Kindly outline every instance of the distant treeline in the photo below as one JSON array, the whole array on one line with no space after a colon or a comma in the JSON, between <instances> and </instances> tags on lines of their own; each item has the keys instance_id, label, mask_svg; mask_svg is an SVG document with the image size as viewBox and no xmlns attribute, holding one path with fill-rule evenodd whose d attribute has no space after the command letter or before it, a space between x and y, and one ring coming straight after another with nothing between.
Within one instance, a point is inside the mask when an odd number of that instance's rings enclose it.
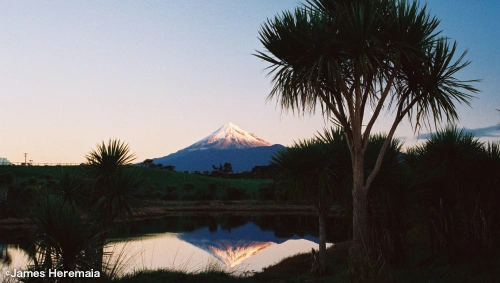
<instances>
[{"instance_id":1,"label":"distant treeline","mask_svg":"<svg viewBox=\"0 0 500 283\"><path fill-rule=\"evenodd\" d=\"M213 170L211 171L193 171L191 172L187 171L183 171L183 173L187 173L206 176L219 178L234 179L268 179L272 178L277 174L278 170L277 166L272 164L263 166L261 165L254 166L251 171L247 171L235 173L232 169L232 164L228 162L223 163L225 164L214 165L212 166ZM152 159L147 159L137 165L150 168L155 168L170 171L176 171L175 166L171 165L155 164Z\"/></svg>"}]
</instances>

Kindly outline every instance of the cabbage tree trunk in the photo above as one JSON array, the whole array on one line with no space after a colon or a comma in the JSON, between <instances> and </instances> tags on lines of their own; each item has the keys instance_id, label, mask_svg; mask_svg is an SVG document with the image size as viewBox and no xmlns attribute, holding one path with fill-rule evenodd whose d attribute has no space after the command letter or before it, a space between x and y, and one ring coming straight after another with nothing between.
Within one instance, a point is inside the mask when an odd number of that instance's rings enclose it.
<instances>
[{"instance_id":1,"label":"cabbage tree trunk","mask_svg":"<svg viewBox=\"0 0 500 283\"><path fill-rule=\"evenodd\" d=\"M327 208L322 210L323 211L318 211L319 225L319 274L323 274L325 270L326 258L326 220L328 212Z\"/></svg>"},{"instance_id":2,"label":"cabbage tree trunk","mask_svg":"<svg viewBox=\"0 0 500 283\"><path fill-rule=\"evenodd\" d=\"M351 250L351 255L356 258L365 261L369 259L369 227L367 203L367 188L364 182L364 154L355 153L352 158L353 162L353 188L352 192L353 202L353 232Z\"/></svg>"}]
</instances>

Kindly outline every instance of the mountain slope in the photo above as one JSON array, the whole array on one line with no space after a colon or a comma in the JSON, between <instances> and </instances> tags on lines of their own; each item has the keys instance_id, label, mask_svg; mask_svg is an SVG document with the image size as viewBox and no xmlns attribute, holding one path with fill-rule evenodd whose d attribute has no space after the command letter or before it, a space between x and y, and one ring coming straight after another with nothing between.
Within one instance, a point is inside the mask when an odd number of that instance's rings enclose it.
<instances>
[{"instance_id":1,"label":"mountain slope","mask_svg":"<svg viewBox=\"0 0 500 283\"><path fill-rule=\"evenodd\" d=\"M212 165L218 165L227 162L231 163L234 172L250 171L255 165L268 165L273 154L284 146L277 144L273 145L253 134L243 130L237 126L231 123L227 123L212 134L193 144L183 149L169 155L159 158L153 158L154 164L171 165L175 166L175 171L212 171Z\"/></svg>"},{"instance_id":2,"label":"mountain slope","mask_svg":"<svg viewBox=\"0 0 500 283\"><path fill-rule=\"evenodd\" d=\"M284 148L284 146L276 144L276 145L260 147L256 147L241 149L224 149L226 150L211 149L191 151L182 151L160 158L152 159L155 164L171 165L175 166L175 171L212 171L212 165L217 165L227 162L231 163L234 172L250 171L254 166L259 165L263 166L269 164L272 155L278 150Z\"/></svg>"}]
</instances>

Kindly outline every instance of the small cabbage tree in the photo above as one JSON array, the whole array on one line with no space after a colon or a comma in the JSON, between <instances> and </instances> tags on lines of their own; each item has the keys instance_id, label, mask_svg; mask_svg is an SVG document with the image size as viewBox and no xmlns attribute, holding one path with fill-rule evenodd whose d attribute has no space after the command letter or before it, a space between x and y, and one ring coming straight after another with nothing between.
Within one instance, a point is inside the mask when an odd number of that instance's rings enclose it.
<instances>
[{"instance_id":1,"label":"small cabbage tree","mask_svg":"<svg viewBox=\"0 0 500 283\"><path fill-rule=\"evenodd\" d=\"M130 152L128 145L118 140L110 140L107 145L103 142L86 155L87 163L84 167L86 178L81 180L76 176L67 173L62 176L57 185L50 190L43 191L35 208L32 218L36 228L35 243L36 250L34 258L36 268L40 270L54 269L67 270L91 270L102 271L103 265L104 247L109 229L114 220L121 215L132 216L134 208L140 195L141 181L137 174L130 165L135 157Z\"/></svg>"},{"instance_id":2,"label":"small cabbage tree","mask_svg":"<svg viewBox=\"0 0 500 283\"><path fill-rule=\"evenodd\" d=\"M109 140L108 144L102 143L97 145L96 149L89 152L86 156L88 167L88 175L91 182L90 191L90 200L91 204L96 210L96 217L103 225L108 226L119 214L124 213L131 215L134 202L138 196L140 182L136 174L129 171L129 167L135 159L135 155L131 153L128 145L118 140Z\"/></svg>"},{"instance_id":3,"label":"small cabbage tree","mask_svg":"<svg viewBox=\"0 0 500 283\"><path fill-rule=\"evenodd\" d=\"M278 181L281 186L285 186L291 193L295 197L312 203L316 209L319 219L319 236L320 272L323 272L326 259L326 218L330 208L334 201L333 192L333 183L331 179L334 174L332 163L333 161L327 151L327 146L323 143L314 139L298 141L292 146L278 151L271 159L279 167Z\"/></svg>"},{"instance_id":4,"label":"small cabbage tree","mask_svg":"<svg viewBox=\"0 0 500 283\"><path fill-rule=\"evenodd\" d=\"M124 214L128 216L132 216L135 203L140 195L139 191L141 183L136 172L131 172L130 166L135 159L135 155L131 153L128 144L116 139L114 140L109 140L107 144L103 142L97 145L96 149L90 151L86 156L88 168L87 173L90 181L88 193L89 193L89 202L91 209L91 214L94 220L99 226L99 230L107 231L112 223L119 215ZM102 233L100 239L101 248L97 257L100 261L96 263L96 268L102 268L103 250L106 238L106 233Z\"/></svg>"}]
</instances>

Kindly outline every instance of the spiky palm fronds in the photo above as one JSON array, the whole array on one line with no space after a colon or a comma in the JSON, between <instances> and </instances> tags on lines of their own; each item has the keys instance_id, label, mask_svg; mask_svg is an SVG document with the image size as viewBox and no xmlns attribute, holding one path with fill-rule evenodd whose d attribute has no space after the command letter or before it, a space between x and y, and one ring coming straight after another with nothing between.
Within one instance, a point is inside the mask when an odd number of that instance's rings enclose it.
<instances>
[{"instance_id":1,"label":"spiky palm fronds","mask_svg":"<svg viewBox=\"0 0 500 283\"><path fill-rule=\"evenodd\" d=\"M109 139L107 146L104 141L96 146L96 149L91 150L85 157L92 173L94 178L105 181L112 177L115 172L117 171L120 166L129 165L136 159L135 154L130 153L130 148L127 144L117 139Z\"/></svg>"},{"instance_id":2,"label":"spiky palm fronds","mask_svg":"<svg viewBox=\"0 0 500 283\"><path fill-rule=\"evenodd\" d=\"M408 118L416 131L423 125L437 124L443 121L453 122L458 119L455 103L469 104L472 97L469 93L479 92L471 84L478 80L460 80L456 75L470 63L463 61L466 51L455 61L456 44L439 36L439 20L429 15L425 6L421 8L417 1L395 0L310 0L292 12L286 11L263 24L258 37L265 49L254 54L267 63L273 86L268 99L275 99L282 109L300 113L314 113L318 104L323 114L345 129L353 167L353 251L356 256L366 255L369 248L365 240L369 238L366 204L370 188L378 173L397 127L404 118ZM380 114L384 110L392 114L394 119L384 142L379 151L374 168L369 174L365 175L364 160L372 129ZM367 107L371 107L372 115L366 118Z\"/></svg>"},{"instance_id":3,"label":"spiky palm fronds","mask_svg":"<svg viewBox=\"0 0 500 283\"><path fill-rule=\"evenodd\" d=\"M327 154L336 162L332 164L334 167L335 175L331 176L332 184L334 187L333 193L335 202L340 204L351 210L352 202L351 189L352 191L352 180L353 176L352 171L352 165L347 138L344 130L339 127L332 127L323 129L323 132L318 132L315 138L326 145L327 149Z\"/></svg>"},{"instance_id":4,"label":"spiky palm fronds","mask_svg":"<svg viewBox=\"0 0 500 283\"><path fill-rule=\"evenodd\" d=\"M469 104L472 96L465 92L478 92L471 84L478 80L460 80L455 75L468 65L469 61L462 62L466 51L455 61L456 43L450 44L449 40L439 36L439 19L430 16L425 6L421 8L417 2L379 0L375 1L329 1L313 0L291 12L286 11L263 24L258 37L266 51L257 51L255 56L270 64L267 68L272 79L273 88L267 99L276 99L283 110L302 112L314 112L317 105L321 106L324 114L331 116L346 129L348 136L354 118L361 124L365 107L370 104L376 117L381 109L394 109L399 118L408 116L416 128L432 119L436 124L444 119L451 122L458 118L454 102Z\"/></svg>"},{"instance_id":5,"label":"spiky palm fronds","mask_svg":"<svg viewBox=\"0 0 500 283\"><path fill-rule=\"evenodd\" d=\"M88 270L96 259L90 257L99 247L98 238L100 233L96 226L83 220L80 212L74 209L71 205L60 198L52 195L41 195L39 204L35 207L31 218L35 226L35 245L37 249L35 261L35 268L46 270L47 269L72 270Z\"/></svg>"},{"instance_id":6,"label":"spiky palm fronds","mask_svg":"<svg viewBox=\"0 0 500 283\"><path fill-rule=\"evenodd\" d=\"M469 170L471 164L477 164L480 158L484 153L484 143L475 138L473 134L462 129L459 130L456 126L447 126L446 128L431 134L430 139L426 141L423 145L415 147L421 156L421 166L433 171L432 174L442 179L447 179L449 183L445 186L454 187L459 186L464 184L464 178L470 179L470 174Z\"/></svg>"},{"instance_id":7,"label":"spiky palm fronds","mask_svg":"<svg viewBox=\"0 0 500 283\"><path fill-rule=\"evenodd\" d=\"M98 212L103 218L105 222L109 222L122 214L131 218L133 217L134 210L142 196L142 184L143 180L139 176L138 172L129 168L131 170L126 170L116 174L112 180L109 183L105 194L103 194L96 204L96 208Z\"/></svg>"},{"instance_id":8,"label":"spiky palm fronds","mask_svg":"<svg viewBox=\"0 0 500 283\"><path fill-rule=\"evenodd\" d=\"M300 199L307 200L315 204L318 208L325 205L323 203L331 203L333 189L331 177L334 175L331 157L327 154L327 147L322 143L312 139L295 142L293 146L281 150L275 153L272 157L272 161L279 168L279 172L278 178L280 183L288 188L296 196Z\"/></svg>"},{"instance_id":9,"label":"spiky palm fronds","mask_svg":"<svg viewBox=\"0 0 500 283\"><path fill-rule=\"evenodd\" d=\"M83 180L81 180L79 176L75 174L71 174L68 172L64 172L64 173L55 187L55 193L61 197L65 203L67 203L75 208L82 205L86 202L86 196L83 195L82 190L84 185Z\"/></svg>"},{"instance_id":10,"label":"spiky palm fronds","mask_svg":"<svg viewBox=\"0 0 500 283\"><path fill-rule=\"evenodd\" d=\"M432 248L436 247L449 256L456 256L463 252L475 254L487 251L491 246L491 230L498 221L500 215L497 208L500 184L497 172L500 168L500 159L498 145L485 144L464 129L459 129L455 126L448 126L430 135L430 139L412 151L412 168L418 177L414 185L416 197L431 235Z\"/></svg>"},{"instance_id":11,"label":"spiky palm fronds","mask_svg":"<svg viewBox=\"0 0 500 283\"><path fill-rule=\"evenodd\" d=\"M108 144L102 143L97 145L97 148L93 150L86 155L88 166L88 174L90 181L90 203L94 206L95 216L107 225L123 211L128 215L132 214L133 199L137 196L137 192L140 187L141 183L139 176L134 172L129 172L127 167L135 159L135 155L130 153L129 146L119 140L109 140Z\"/></svg>"}]
</instances>

